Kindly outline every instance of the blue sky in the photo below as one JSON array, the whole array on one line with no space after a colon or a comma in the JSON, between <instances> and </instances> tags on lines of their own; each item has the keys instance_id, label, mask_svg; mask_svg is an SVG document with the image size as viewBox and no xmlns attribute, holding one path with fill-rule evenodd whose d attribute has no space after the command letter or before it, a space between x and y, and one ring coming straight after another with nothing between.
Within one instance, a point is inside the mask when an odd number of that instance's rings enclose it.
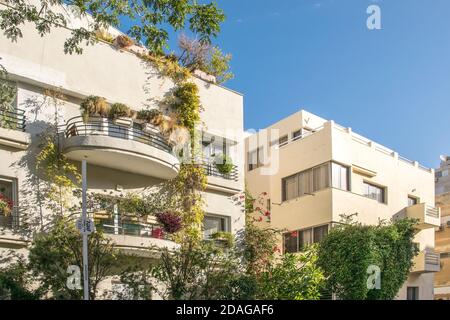
<instances>
[{"instance_id":1,"label":"blue sky","mask_svg":"<svg viewBox=\"0 0 450 320\"><path fill-rule=\"evenodd\" d=\"M450 1L446 0L278 0L218 0L219 6L225 10L227 18L217 42L224 50L233 54L232 68L236 78L225 85L245 94L245 129L262 128L302 108L346 126L352 127L354 131L395 150L406 157L432 167L439 166L439 154L450 154ZM369 31L366 26L366 8L374 2L381 6L382 20L382 30Z\"/></svg>"}]
</instances>

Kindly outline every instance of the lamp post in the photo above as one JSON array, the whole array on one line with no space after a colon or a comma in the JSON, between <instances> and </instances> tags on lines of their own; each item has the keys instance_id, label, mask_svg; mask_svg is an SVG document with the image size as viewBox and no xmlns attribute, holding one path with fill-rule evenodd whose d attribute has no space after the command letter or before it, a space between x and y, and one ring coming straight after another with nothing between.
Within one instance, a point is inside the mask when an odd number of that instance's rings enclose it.
<instances>
[{"instance_id":1,"label":"lamp post","mask_svg":"<svg viewBox=\"0 0 450 320\"><path fill-rule=\"evenodd\" d=\"M87 224L88 224L87 219L87 176L86 178L87 172L87 162L85 158L82 161L82 225L83 227L81 231L82 233L82 238L83 246L82 244L83 267L83 275L84 283L83 287L84 293L84 300L89 300L89 281L88 258L88 234L90 228L86 228Z\"/></svg>"}]
</instances>

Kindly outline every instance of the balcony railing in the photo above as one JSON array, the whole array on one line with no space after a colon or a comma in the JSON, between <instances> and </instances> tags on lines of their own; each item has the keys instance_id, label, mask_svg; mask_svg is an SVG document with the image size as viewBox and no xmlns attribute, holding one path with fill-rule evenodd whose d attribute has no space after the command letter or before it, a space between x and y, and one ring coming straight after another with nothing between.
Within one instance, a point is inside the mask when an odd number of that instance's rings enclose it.
<instances>
[{"instance_id":1,"label":"balcony railing","mask_svg":"<svg viewBox=\"0 0 450 320\"><path fill-rule=\"evenodd\" d=\"M0 214L0 230L4 229L13 230L17 230L19 226L19 218L18 209L15 207L9 215L7 216Z\"/></svg>"},{"instance_id":2,"label":"balcony railing","mask_svg":"<svg viewBox=\"0 0 450 320\"><path fill-rule=\"evenodd\" d=\"M94 117L89 118L89 121L85 123L81 117L76 117L68 120L64 134L66 138L77 136L106 136L143 143L167 152L171 152L172 148L155 127L153 131L143 131L141 124L134 123L129 127L116 124L111 120L106 118Z\"/></svg>"},{"instance_id":3,"label":"balcony railing","mask_svg":"<svg viewBox=\"0 0 450 320\"><path fill-rule=\"evenodd\" d=\"M426 208L426 215L434 218L438 218L440 217L439 210L440 209L430 206L427 205Z\"/></svg>"},{"instance_id":4,"label":"balcony railing","mask_svg":"<svg viewBox=\"0 0 450 320\"><path fill-rule=\"evenodd\" d=\"M167 240L168 238L167 234L163 230L161 226L154 224L129 222L122 222L116 223L112 220L102 220L96 223L96 228L102 231L107 234L118 235L126 235L131 236L148 238L163 239Z\"/></svg>"},{"instance_id":5,"label":"balcony railing","mask_svg":"<svg viewBox=\"0 0 450 320\"><path fill-rule=\"evenodd\" d=\"M205 170L206 175L209 176L219 177L228 180L232 180L237 181L238 179L238 172L237 167L238 166L234 165L230 173L222 173L219 171L214 163L210 163L204 162L203 161L202 166Z\"/></svg>"},{"instance_id":6,"label":"balcony railing","mask_svg":"<svg viewBox=\"0 0 450 320\"><path fill-rule=\"evenodd\" d=\"M2 128L20 131L24 132L25 130L26 122L25 111L20 109L11 110L5 109L0 108L0 127Z\"/></svg>"}]
</instances>

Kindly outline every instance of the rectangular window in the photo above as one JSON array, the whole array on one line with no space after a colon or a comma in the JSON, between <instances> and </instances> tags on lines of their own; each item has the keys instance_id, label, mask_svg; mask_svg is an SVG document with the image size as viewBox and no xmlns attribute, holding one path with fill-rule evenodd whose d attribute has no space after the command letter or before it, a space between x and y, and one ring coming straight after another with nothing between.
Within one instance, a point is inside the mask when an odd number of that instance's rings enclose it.
<instances>
[{"instance_id":1,"label":"rectangular window","mask_svg":"<svg viewBox=\"0 0 450 320\"><path fill-rule=\"evenodd\" d=\"M367 182L363 182L363 194L364 196L377 201L381 203L386 203L385 195L386 189L383 187L378 186L371 184Z\"/></svg>"},{"instance_id":2,"label":"rectangular window","mask_svg":"<svg viewBox=\"0 0 450 320\"><path fill-rule=\"evenodd\" d=\"M292 134L293 138L293 141L295 141L301 138L301 130L296 130L298 131L294 131Z\"/></svg>"},{"instance_id":3,"label":"rectangular window","mask_svg":"<svg viewBox=\"0 0 450 320\"><path fill-rule=\"evenodd\" d=\"M408 196L407 203L408 206L412 206L418 204L418 198L413 196Z\"/></svg>"},{"instance_id":4,"label":"rectangular window","mask_svg":"<svg viewBox=\"0 0 450 320\"><path fill-rule=\"evenodd\" d=\"M284 241L284 253L293 253L298 252L298 231L293 231L295 232L290 232L286 233L283 235Z\"/></svg>"},{"instance_id":5,"label":"rectangular window","mask_svg":"<svg viewBox=\"0 0 450 320\"><path fill-rule=\"evenodd\" d=\"M407 287L407 300L419 300L419 287Z\"/></svg>"},{"instance_id":6,"label":"rectangular window","mask_svg":"<svg viewBox=\"0 0 450 320\"><path fill-rule=\"evenodd\" d=\"M263 147L260 147L255 150L248 152L247 156L248 162L248 171L254 170L255 169L264 165L264 151Z\"/></svg>"},{"instance_id":7,"label":"rectangular window","mask_svg":"<svg viewBox=\"0 0 450 320\"><path fill-rule=\"evenodd\" d=\"M313 171L310 170L299 173L299 181L298 179L299 185L299 196L303 196L312 193L312 172Z\"/></svg>"},{"instance_id":8,"label":"rectangular window","mask_svg":"<svg viewBox=\"0 0 450 320\"><path fill-rule=\"evenodd\" d=\"M313 232L312 228L311 228L300 231L299 230L300 235L299 250L303 250L306 246L311 245L313 242Z\"/></svg>"},{"instance_id":9,"label":"rectangular window","mask_svg":"<svg viewBox=\"0 0 450 320\"><path fill-rule=\"evenodd\" d=\"M350 190L349 175L349 168L333 162L332 165L332 186L339 189L348 191Z\"/></svg>"},{"instance_id":10,"label":"rectangular window","mask_svg":"<svg viewBox=\"0 0 450 320\"><path fill-rule=\"evenodd\" d=\"M293 176L282 179L283 188L282 192L283 191L282 195L283 201L286 201L298 197L298 174Z\"/></svg>"},{"instance_id":11,"label":"rectangular window","mask_svg":"<svg viewBox=\"0 0 450 320\"><path fill-rule=\"evenodd\" d=\"M326 188L330 186L329 179L329 165L328 163L315 168L313 168L313 191L315 192Z\"/></svg>"},{"instance_id":12,"label":"rectangular window","mask_svg":"<svg viewBox=\"0 0 450 320\"><path fill-rule=\"evenodd\" d=\"M0 199L6 204L0 210L0 227L9 228L16 227L18 223L18 219L15 208L18 206L17 199L17 180L12 178L0 177Z\"/></svg>"},{"instance_id":13,"label":"rectangular window","mask_svg":"<svg viewBox=\"0 0 450 320\"><path fill-rule=\"evenodd\" d=\"M206 215L204 218L203 224L204 232L204 238L206 239L210 238L211 235L218 232L229 232L228 220L229 219L225 217L215 216Z\"/></svg>"},{"instance_id":14,"label":"rectangular window","mask_svg":"<svg viewBox=\"0 0 450 320\"><path fill-rule=\"evenodd\" d=\"M324 226L315 227L314 230L314 243L316 243L321 242L328 233L328 225L324 225Z\"/></svg>"},{"instance_id":15,"label":"rectangular window","mask_svg":"<svg viewBox=\"0 0 450 320\"><path fill-rule=\"evenodd\" d=\"M288 136L286 135L281 137L280 137L278 141L278 144L280 147L286 145L288 142Z\"/></svg>"}]
</instances>

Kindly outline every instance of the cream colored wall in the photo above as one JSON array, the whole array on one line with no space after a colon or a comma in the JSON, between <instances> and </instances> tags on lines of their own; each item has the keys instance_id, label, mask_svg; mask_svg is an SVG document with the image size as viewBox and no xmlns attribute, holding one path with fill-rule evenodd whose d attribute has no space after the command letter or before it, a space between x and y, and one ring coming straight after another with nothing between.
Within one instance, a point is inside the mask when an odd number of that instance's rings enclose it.
<instances>
[{"instance_id":1,"label":"cream colored wall","mask_svg":"<svg viewBox=\"0 0 450 320\"><path fill-rule=\"evenodd\" d=\"M271 158L276 157L278 153L279 170L269 175L263 175L263 167L248 172L246 167L246 185L253 196L266 191L272 202L271 227L287 230L295 230L333 222L339 222L342 214L349 215L358 213L356 220L366 224L377 224L380 220L389 220L405 210L408 195L419 197L422 202L434 207L434 171L420 167L418 163L403 160L393 151L336 124L332 121L327 121L302 110L272 125L267 129L279 129L281 136L305 126L305 119L309 119L310 128L324 127L315 133L281 147L272 147ZM363 176L355 172L351 171L351 191L330 188L292 200L282 202L282 178L283 178L332 160L350 167L354 165L376 172L374 177ZM411 275L410 279L399 293L399 298L406 298L406 286L420 284L419 295L424 299L433 299L432 290L433 274L424 274L420 275ZM363 181L367 181L387 187L387 203L383 204L363 196ZM414 240L419 243L420 250L434 248L434 228L419 231ZM255 140L255 135L246 138L246 151L256 145L250 141Z\"/></svg>"},{"instance_id":2,"label":"cream colored wall","mask_svg":"<svg viewBox=\"0 0 450 320\"><path fill-rule=\"evenodd\" d=\"M19 200L26 210L38 211L35 186L29 182L34 179L35 157L38 151L38 136L48 125L53 123L54 109L43 95L43 88L59 88L69 99L59 109L59 124L63 125L69 118L80 115L79 104L86 95L104 96L109 102L122 102L137 110L150 106L155 107L156 101L162 97L175 86L170 79L161 77L155 69L131 53L116 49L102 42L85 47L82 55L66 55L63 51L63 43L70 32L64 29L54 29L50 35L41 38L30 25L24 25L23 36L16 44L4 37L0 37L0 51L1 63L9 72L12 80L18 82L18 107L26 111L27 121L27 132L32 133L32 142L27 151L13 150L0 146L0 175L17 178L19 182ZM219 184L227 192L220 194L208 189L206 205L207 209L231 217L233 231L243 228L244 224L240 217L240 208L229 201L228 197L244 189L243 158L243 95L217 85L207 83L201 79L193 78L199 88L202 107L201 117L202 123L198 128L234 141L230 149L234 164L238 166L239 178L237 182L215 179L215 184ZM104 190L115 190L117 185L121 185L125 191L143 192L163 181L157 179L101 167L88 166L89 187L97 191Z\"/></svg>"}]
</instances>

